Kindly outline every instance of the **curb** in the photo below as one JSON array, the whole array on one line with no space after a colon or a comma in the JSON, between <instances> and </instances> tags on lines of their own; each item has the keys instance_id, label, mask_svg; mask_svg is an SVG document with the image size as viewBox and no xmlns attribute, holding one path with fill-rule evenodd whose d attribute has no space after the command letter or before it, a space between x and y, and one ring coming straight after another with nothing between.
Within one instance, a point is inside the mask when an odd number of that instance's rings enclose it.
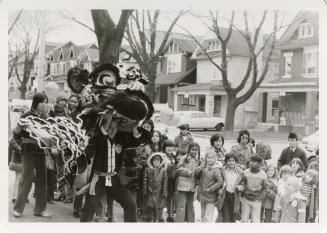
<instances>
[{"instance_id":1,"label":"curb","mask_svg":"<svg viewBox=\"0 0 327 233\"><path fill-rule=\"evenodd\" d=\"M212 136L200 134L194 133L191 134L196 137L211 139L209 138ZM275 138L260 138L260 140L264 140L277 141L285 141L285 139ZM227 141L236 141L236 139L224 139Z\"/></svg>"}]
</instances>

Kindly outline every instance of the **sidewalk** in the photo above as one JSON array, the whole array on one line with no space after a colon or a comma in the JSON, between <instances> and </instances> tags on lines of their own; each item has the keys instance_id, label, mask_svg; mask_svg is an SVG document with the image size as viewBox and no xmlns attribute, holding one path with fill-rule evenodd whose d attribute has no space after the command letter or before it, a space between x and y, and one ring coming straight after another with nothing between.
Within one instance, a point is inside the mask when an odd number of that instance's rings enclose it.
<instances>
[{"instance_id":1,"label":"sidewalk","mask_svg":"<svg viewBox=\"0 0 327 233\"><path fill-rule=\"evenodd\" d=\"M283 141L287 140L288 136L288 133L284 132L278 132L268 131L262 132L254 131L250 131L250 134L252 138L253 136L256 140L260 140L279 141ZM218 132L216 131L191 131L191 133L195 136L205 138L209 138L214 134ZM224 136L225 140L236 140L238 136L238 132L240 131L236 130L238 131L224 131L222 132Z\"/></svg>"}]
</instances>

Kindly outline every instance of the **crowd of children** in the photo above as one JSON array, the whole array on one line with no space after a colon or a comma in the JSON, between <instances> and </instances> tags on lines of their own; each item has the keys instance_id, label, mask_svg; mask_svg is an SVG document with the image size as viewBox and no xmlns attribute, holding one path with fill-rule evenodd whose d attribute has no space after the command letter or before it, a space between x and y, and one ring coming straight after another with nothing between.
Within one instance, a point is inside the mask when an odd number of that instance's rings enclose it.
<instances>
[{"instance_id":1,"label":"crowd of children","mask_svg":"<svg viewBox=\"0 0 327 233\"><path fill-rule=\"evenodd\" d=\"M135 196L137 204L138 220L149 222L195 222L194 203L196 199L201 203L201 222L251 222L255 223L264 222L317 222L319 197L318 164L317 160L313 160L309 163L300 156L293 139L298 137L291 133L289 137L290 149L284 150L277 166L267 164L266 160L272 157L270 146L259 142L255 147L255 139L251 138L248 130L240 130L237 143L228 153L224 147L224 137L222 133L214 133L210 139L210 148L206 150L203 160L200 154L200 145L195 142L186 124L179 126L181 132L173 141L155 129L153 122L149 120L143 122L142 128L151 133L152 137L151 143L141 145L138 150L138 181ZM47 174L48 178L47 187L47 200L49 204L55 201L74 202L74 216L79 217L83 201L83 195L73 195L76 190L66 187L55 195L56 191L56 179L62 175L63 163L59 157L47 156ZM78 121L79 106L78 96L72 95L69 99L58 97L51 116L58 116L71 117L74 121ZM14 203L17 195L17 187L22 168L14 165L21 163L17 148L10 144L13 152L13 156L10 162L10 169L16 171L16 179L14 193L12 198ZM108 201L108 208L105 208L105 204L99 207L103 211L97 211L97 215L103 217L106 213L109 218L113 217L112 202ZM215 212L219 212L215 220ZM168 210L166 215L164 209ZM289 150L291 154L287 154Z\"/></svg>"}]
</instances>

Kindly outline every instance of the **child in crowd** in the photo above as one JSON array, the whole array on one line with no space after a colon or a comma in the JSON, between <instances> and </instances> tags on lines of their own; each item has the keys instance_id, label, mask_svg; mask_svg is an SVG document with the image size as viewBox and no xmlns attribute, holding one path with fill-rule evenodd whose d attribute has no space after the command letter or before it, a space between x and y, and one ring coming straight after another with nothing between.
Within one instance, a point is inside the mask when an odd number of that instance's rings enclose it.
<instances>
[{"instance_id":1,"label":"child in crowd","mask_svg":"<svg viewBox=\"0 0 327 233\"><path fill-rule=\"evenodd\" d=\"M213 222L213 218L215 206L217 199L217 190L223 185L223 181L221 173L217 163L216 153L213 151L208 151L205 155L205 159L203 163L194 170L194 176L199 179L198 199L201 204L201 222Z\"/></svg>"},{"instance_id":2,"label":"child in crowd","mask_svg":"<svg viewBox=\"0 0 327 233\"><path fill-rule=\"evenodd\" d=\"M74 94L73 94L69 97L68 102L68 117L70 117L75 123L79 123L80 121L80 119L78 119L78 116L81 112L81 103L78 95Z\"/></svg>"},{"instance_id":3,"label":"child in crowd","mask_svg":"<svg viewBox=\"0 0 327 233\"><path fill-rule=\"evenodd\" d=\"M221 169L224 183L222 188L218 192L218 200L217 202L218 214L222 218L217 218L216 222L222 221L223 222L236 222L235 214L239 214L240 208L240 200L241 202L240 193L238 190L240 181L242 180L243 173L242 169L236 166L236 159L234 154L230 152L225 155L225 166Z\"/></svg>"},{"instance_id":4,"label":"child in crowd","mask_svg":"<svg viewBox=\"0 0 327 233\"><path fill-rule=\"evenodd\" d=\"M250 216L251 214L251 223L259 223L260 221L261 202L262 202L265 185L267 178L266 172L262 171L260 167L262 162L262 158L256 154L250 158L249 165L250 168L245 170L243 176L242 184L240 190L243 190L242 207L242 219L241 221L246 223L249 222Z\"/></svg>"},{"instance_id":5,"label":"child in crowd","mask_svg":"<svg viewBox=\"0 0 327 233\"><path fill-rule=\"evenodd\" d=\"M255 138L254 137L250 137L250 139L248 145L249 149L251 150L252 154L255 154L255 151L254 150L256 145Z\"/></svg>"},{"instance_id":6,"label":"child in crowd","mask_svg":"<svg viewBox=\"0 0 327 233\"><path fill-rule=\"evenodd\" d=\"M264 197L262 201L261 216L261 222L271 223L272 219L272 212L274 205L275 198L277 194L277 178L278 174L277 172L277 168L272 165L268 165L266 169L267 179L265 183L265 186Z\"/></svg>"},{"instance_id":7,"label":"child in crowd","mask_svg":"<svg viewBox=\"0 0 327 233\"><path fill-rule=\"evenodd\" d=\"M305 216L306 198L300 193L301 185L301 181L297 177L293 176L289 176L286 180L285 193L281 198L277 204L276 213L276 217L275 222L286 223L305 223Z\"/></svg>"},{"instance_id":8,"label":"child in crowd","mask_svg":"<svg viewBox=\"0 0 327 233\"><path fill-rule=\"evenodd\" d=\"M302 195L306 197L306 222L313 222L315 221L316 213L318 212L319 206L317 205L318 201L317 198L319 198L319 193L317 196L317 187L319 175L317 171L312 169L308 169L304 175L302 180L302 184L301 189L300 191Z\"/></svg>"},{"instance_id":9,"label":"child in crowd","mask_svg":"<svg viewBox=\"0 0 327 233\"><path fill-rule=\"evenodd\" d=\"M164 154L160 152L155 152L149 157L148 162L148 166L145 170L143 184L143 193L146 197L146 207L147 217L146 221L159 222L164 222L163 215L163 210L167 196L167 190L168 180L166 168L166 158Z\"/></svg>"},{"instance_id":10,"label":"child in crowd","mask_svg":"<svg viewBox=\"0 0 327 233\"><path fill-rule=\"evenodd\" d=\"M194 141L192 136L190 132L189 131L189 125L187 124L183 124L178 127L180 130L180 134L177 136L176 136L174 140L175 150L176 152L179 148L181 150L188 151L189 147L189 145L193 143Z\"/></svg>"},{"instance_id":11,"label":"child in crowd","mask_svg":"<svg viewBox=\"0 0 327 233\"><path fill-rule=\"evenodd\" d=\"M167 217L167 222L172 222L174 221L173 216L173 212L175 205L174 206L175 199L174 201L175 185L176 181L175 180L176 172L177 162L174 150L174 145L171 139L166 139L163 144L163 150L166 156L167 160L167 166L168 186L167 207L168 216Z\"/></svg>"},{"instance_id":12,"label":"child in crowd","mask_svg":"<svg viewBox=\"0 0 327 233\"><path fill-rule=\"evenodd\" d=\"M150 154L154 153L155 152L163 152L161 137L162 137L160 132L156 130L154 130L152 135L150 147L151 151L150 153L148 152Z\"/></svg>"},{"instance_id":13,"label":"child in crowd","mask_svg":"<svg viewBox=\"0 0 327 233\"><path fill-rule=\"evenodd\" d=\"M290 165L292 169L292 175L297 177L298 178L302 179L302 178L304 174L304 166L302 160L298 158L294 158L290 163Z\"/></svg>"},{"instance_id":14,"label":"child in crowd","mask_svg":"<svg viewBox=\"0 0 327 233\"><path fill-rule=\"evenodd\" d=\"M54 117L67 117L68 115L68 109L67 105L68 101L65 95L61 94L57 96L56 100L56 104L54 105L53 112L51 116Z\"/></svg>"},{"instance_id":15,"label":"child in crowd","mask_svg":"<svg viewBox=\"0 0 327 233\"><path fill-rule=\"evenodd\" d=\"M220 168L222 168L225 162L225 157L226 151L224 147L224 138L222 134L220 133L216 133L212 135L210 139L211 149L214 153L215 152L217 158L216 159L217 163Z\"/></svg>"},{"instance_id":16,"label":"child in crowd","mask_svg":"<svg viewBox=\"0 0 327 233\"><path fill-rule=\"evenodd\" d=\"M193 203L194 199L195 187L195 182L194 171L199 164L200 151L200 147L198 143L190 143L187 155L182 157L181 158L177 166L177 176L178 174L177 189L176 210L175 222L184 222L186 217L186 222L194 222L195 220L194 207Z\"/></svg>"}]
</instances>

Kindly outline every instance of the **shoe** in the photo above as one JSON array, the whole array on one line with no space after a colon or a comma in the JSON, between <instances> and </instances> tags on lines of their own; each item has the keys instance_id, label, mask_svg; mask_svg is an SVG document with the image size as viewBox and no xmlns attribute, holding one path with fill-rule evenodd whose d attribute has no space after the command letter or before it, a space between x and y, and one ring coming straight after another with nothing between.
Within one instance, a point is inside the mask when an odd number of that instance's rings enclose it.
<instances>
[{"instance_id":1,"label":"shoe","mask_svg":"<svg viewBox=\"0 0 327 233\"><path fill-rule=\"evenodd\" d=\"M54 201L52 200L48 200L47 203L50 204L54 204Z\"/></svg>"},{"instance_id":2,"label":"shoe","mask_svg":"<svg viewBox=\"0 0 327 233\"><path fill-rule=\"evenodd\" d=\"M64 196L60 196L56 198L55 197L54 201L62 201L66 198Z\"/></svg>"},{"instance_id":3,"label":"shoe","mask_svg":"<svg viewBox=\"0 0 327 233\"><path fill-rule=\"evenodd\" d=\"M46 212L42 212L38 214L34 214L35 216L40 217L51 218L52 217L51 214L50 214Z\"/></svg>"},{"instance_id":4,"label":"shoe","mask_svg":"<svg viewBox=\"0 0 327 233\"><path fill-rule=\"evenodd\" d=\"M16 201L16 199L12 199L12 203L15 203Z\"/></svg>"},{"instance_id":5,"label":"shoe","mask_svg":"<svg viewBox=\"0 0 327 233\"><path fill-rule=\"evenodd\" d=\"M28 197L26 200L26 203L30 203L30 201Z\"/></svg>"},{"instance_id":6,"label":"shoe","mask_svg":"<svg viewBox=\"0 0 327 233\"><path fill-rule=\"evenodd\" d=\"M76 212L73 212L73 217L76 218L80 218L80 213Z\"/></svg>"},{"instance_id":7,"label":"shoe","mask_svg":"<svg viewBox=\"0 0 327 233\"><path fill-rule=\"evenodd\" d=\"M22 214L14 210L13 211L13 216L17 218L19 218L23 215Z\"/></svg>"},{"instance_id":8,"label":"shoe","mask_svg":"<svg viewBox=\"0 0 327 233\"><path fill-rule=\"evenodd\" d=\"M174 222L174 219L171 217L167 217L166 221L169 222Z\"/></svg>"},{"instance_id":9,"label":"shoe","mask_svg":"<svg viewBox=\"0 0 327 233\"><path fill-rule=\"evenodd\" d=\"M73 199L66 199L62 202L67 203L72 203L73 201Z\"/></svg>"},{"instance_id":10,"label":"shoe","mask_svg":"<svg viewBox=\"0 0 327 233\"><path fill-rule=\"evenodd\" d=\"M165 222L164 219L159 219L159 222Z\"/></svg>"}]
</instances>

